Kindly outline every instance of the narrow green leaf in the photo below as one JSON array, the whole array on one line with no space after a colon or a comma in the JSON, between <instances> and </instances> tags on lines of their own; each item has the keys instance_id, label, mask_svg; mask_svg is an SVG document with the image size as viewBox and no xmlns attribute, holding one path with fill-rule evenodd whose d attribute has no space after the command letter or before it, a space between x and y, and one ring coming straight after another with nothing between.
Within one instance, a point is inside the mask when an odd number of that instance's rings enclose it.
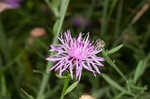
<instances>
[{"instance_id":1,"label":"narrow green leaf","mask_svg":"<svg viewBox=\"0 0 150 99\"><path fill-rule=\"evenodd\" d=\"M139 61L139 62L135 71L134 77L134 81L136 84L137 79L144 73L146 66L144 61L143 60Z\"/></svg>"},{"instance_id":2,"label":"narrow green leaf","mask_svg":"<svg viewBox=\"0 0 150 99\"><path fill-rule=\"evenodd\" d=\"M114 99L119 99L126 93L122 92L118 94Z\"/></svg>"},{"instance_id":3,"label":"narrow green leaf","mask_svg":"<svg viewBox=\"0 0 150 99\"><path fill-rule=\"evenodd\" d=\"M33 69L33 73L43 74L45 72L41 72L43 71Z\"/></svg>"},{"instance_id":4,"label":"narrow green leaf","mask_svg":"<svg viewBox=\"0 0 150 99\"><path fill-rule=\"evenodd\" d=\"M72 91L73 89L77 87L78 83L78 81L75 82L67 88L66 93L65 91L65 95Z\"/></svg>"},{"instance_id":5,"label":"narrow green leaf","mask_svg":"<svg viewBox=\"0 0 150 99\"><path fill-rule=\"evenodd\" d=\"M121 31L120 28L121 30L120 24L121 26L121 21L123 13L123 7L124 3L122 2L125 0L119 0L118 7L117 6L118 11L117 9L116 14L117 12L116 17L115 23L116 21L115 28L115 34L114 35L116 39Z\"/></svg>"},{"instance_id":6,"label":"narrow green leaf","mask_svg":"<svg viewBox=\"0 0 150 99\"><path fill-rule=\"evenodd\" d=\"M8 95L7 94L7 90L5 77L2 73L1 78L1 94L4 96Z\"/></svg>"},{"instance_id":7,"label":"narrow green leaf","mask_svg":"<svg viewBox=\"0 0 150 99\"><path fill-rule=\"evenodd\" d=\"M131 88L141 91L143 90L143 91L148 89L147 86L142 86L140 87L136 85L132 85Z\"/></svg>"},{"instance_id":8,"label":"narrow green leaf","mask_svg":"<svg viewBox=\"0 0 150 99\"><path fill-rule=\"evenodd\" d=\"M110 0L105 0L104 2L104 6L102 7L104 7L102 19L103 19L101 26L101 35L104 35L107 31L107 23L108 19L107 21L108 17L108 13L109 3Z\"/></svg>"},{"instance_id":9,"label":"narrow green leaf","mask_svg":"<svg viewBox=\"0 0 150 99\"><path fill-rule=\"evenodd\" d=\"M45 0L45 1L50 9L51 9L56 17L60 16L59 15L58 6L59 8L59 2L60 4L59 0L53 0L50 2L49 0Z\"/></svg>"},{"instance_id":10,"label":"narrow green leaf","mask_svg":"<svg viewBox=\"0 0 150 99\"><path fill-rule=\"evenodd\" d=\"M27 99L34 99L34 97L29 94L22 88L21 87L21 91L29 98Z\"/></svg>"},{"instance_id":11,"label":"narrow green leaf","mask_svg":"<svg viewBox=\"0 0 150 99\"><path fill-rule=\"evenodd\" d=\"M120 50L123 46L123 44L120 45L112 49L107 52L107 55L112 54Z\"/></svg>"},{"instance_id":12,"label":"narrow green leaf","mask_svg":"<svg viewBox=\"0 0 150 99\"><path fill-rule=\"evenodd\" d=\"M53 33L56 33L60 23L60 22L59 18L55 23L53 27Z\"/></svg>"},{"instance_id":13,"label":"narrow green leaf","mask_svg":"<svg viewBox=\"0 0 150 99\"><path fill-rule=\"evenodd\" d=\"M56 73L56 77L58 77L60 79L66 79L68 77L66 76L61 76L57 74Z\"/></svg>"},{"instance_id":14,"label":"narrow green leaf","mask_svg":"<svg viewBox=\"0 0 150 99\"><path fill-rule=\"evenodd\" d=\"M108 76L106 74L102 74L102 77L113 87L121 91L122 92L129 93L125 90L127 89L125 89L118 84L118 83L113 80Z\"/></svg>"},{"instance_id":15,"label":"narrow green leaf","mask_svg":"<svg viewBox=\"0 0 150 99\"><path fill-rule=\"evenodd\" d=\"M117 1L120 1L118 0L112 0L112 2L110 7L110 11L108 15L109 19L112 14L114 10L116 5L117 5Z\"/></svg>"},{"instance_id":16,"label":"narrow green leaf","mask_svg":"<svg viewBox=\"0 0 150 99\"><path fill-rule=\"evenodd\" d=\"M69 74L68 74L66 79L65 80L64 85L60 99L64 99L65 93L69 84L70 79L71 79Z\"/></svg>"},{"instance_id":17,"label":"narrow green leaf","mask_svg":"<svg viewBox=\"0 0 150 99\"><path fill-rule=\"evenodd\" d=\"M59 11L58 10L60 2L60 0L52 0L51 6L54 13L57 18L59 15Z\"/></svg>"},{"instance_id":18,"label":"narrow green leaf","mask_svg":"<svg viewBox=\"0 0 150 99\"><path fill-rule=\"evenodd\" d=\"M111 66L121 75L119 76L123 76L122 77L126 82L127 80L127 79L120 69L117 67L113 60L110 60L112 59L108 56L107 55L107 51L103 51L102 53L104 56L105 58L105 62L106 60L109 65L110 63L110 67Z\"/></svg>"}]
</instances>

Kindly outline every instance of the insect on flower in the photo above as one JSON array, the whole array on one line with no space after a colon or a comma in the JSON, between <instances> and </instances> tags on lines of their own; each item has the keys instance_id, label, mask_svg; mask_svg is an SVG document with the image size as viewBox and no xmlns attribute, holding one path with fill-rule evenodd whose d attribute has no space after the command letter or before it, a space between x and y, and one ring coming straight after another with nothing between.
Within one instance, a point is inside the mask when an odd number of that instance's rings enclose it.
<instances>
[{"instance_id":1,"label":"insect on flower","mask_svg":"<svg viewBox=\"0 0 150 99\"><path fill-rule=\"evenodd\" d=\"M104 48L105 44L106 43L102 40L97 40L96 42L96 46L101 49Z\"/></svg>"},{"instance_id":2,"label":"insect on flower","mask_svg":"<svg viewBox=\"0 0 150 99\"><path fill-rule=\"evenodd\" d=\"M66 32L61 34L59 38L58 38L61 44L54 44L50 45L51 49L48 51L52 52L56 51L57 53L53 55L47 57L46 60L51 61L53 61L55 63L50 69L50 71L55 69L55 71L58 71L59 69L59 75L61 76L64 71L69 70L71 75L72 80L74 71L76 75L76 80L77 78L79 82L80 80L83 68L91 72L96 76L96 73L101 74L98 68L99 66L103 66L103 64L99 61L104 61L104 59L105 58L96 56L96 54L100 53L103 50L98 48L97 48L94 43L91 43L89 39L89 34L87 34L84 38L82 33L79 33L78 37L72 37L70 31L68 31Z\"/></svg>"}]
</instances>

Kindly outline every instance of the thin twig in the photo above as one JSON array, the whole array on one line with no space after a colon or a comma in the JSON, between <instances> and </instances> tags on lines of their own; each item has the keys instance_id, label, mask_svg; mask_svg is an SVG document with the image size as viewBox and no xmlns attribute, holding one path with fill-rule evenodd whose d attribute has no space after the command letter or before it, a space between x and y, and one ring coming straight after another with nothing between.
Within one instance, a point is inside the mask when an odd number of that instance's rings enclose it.
<instances>
[{"instance_id":1,"label":"thin twig","mask_svg":"<svg viewBox=\"0 0 150 99\"><path fill-rule=\"evenodd\" d=\"M133 24L138 21L143 14L147 11L150 6L150 0L148 0L148 2L144 4L140 11L138 12L131 22L131 24Z\"/></svg>"}]
</instances>

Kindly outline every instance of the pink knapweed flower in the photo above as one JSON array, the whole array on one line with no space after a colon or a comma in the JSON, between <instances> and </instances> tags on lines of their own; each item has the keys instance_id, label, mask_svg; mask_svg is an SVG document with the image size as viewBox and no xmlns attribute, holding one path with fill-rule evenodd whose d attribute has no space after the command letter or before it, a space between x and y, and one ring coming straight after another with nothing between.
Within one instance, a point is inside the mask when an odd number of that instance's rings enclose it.
<instances>
[{"instance_id":1,"label":"pink knapweed flower","mask_svg":"<svg viewBox=\"0 0 150 99\"><path fill-rule=\"evenodd\" d=\"M35 27L37 28L32 29L31 33L30 33L32 37L36 37L35 38L42 36L46 34L46 30L45 29L40 27Z\"/></svg>"},{"instance_id":2,"label":"pink knapweed flower","mask_svg":"<svg viewBox=\"0 0 150 99\"><path fill-rule=\"evenodd\" d=\"M77 27L89 27L91 25L91 21L87 18L82 16L75 16L74 18L73 16L72 23L73 25Z\"/></svg>"},{"instance_id":3,"label":"pink knapweed flower","mask_svg":"<svg viewBox=\"0 0 150 99\"><path fill-rule=\"evenodd\" d=\"M96 56L96 54L97 54L103 50L98 48L97 48L94 43L90 42L89 38L89 34L87 34L84 38L82 32L81 34L80 32L78 37L74 37L72 38L70 31L68 31L66 32L61 34L59 38L59 42L60 40L61 44L55 44L50 45L51 49L49 51L51 52L56 51L57 53L51 56L48 56L46 59L46 60L55 62L54 63L54 64L50 69L50 71L54 69L55 69L55 71L59 70L60 77L65 70L69 70L71 75L72 80L73 78L73 71L74 71L76 75L76 80L77 78L79 82L80 80L83 68L91 72L93 72L94 76L96 76L96 73L100 74L100 72L97 66L103 66L103 64L99 61L104 61L104 58Z\"/></svg>"},{"instance_id":4,"label":"pink knapweed flower","mask_svg":"<svg viewBox=\"0 0 150 99\"><path fill-rule=\"evenodd\" d=\"M20 6L20 0L0 0L0 12L1 12L8 9L13 9L21 7Z\"/></svg>"},{"instance_id":5,"label":"pink knapweed flower","mask_svg":"<svg viewBox=\"0 0 150 99\"><path fill-rule=\"evenodd\" d=\"M20 6L20 4L21 0L0 0L3 1L5 3L10 5L12 9L13 8L19 8Z\"/></svg>"}]
</instances>

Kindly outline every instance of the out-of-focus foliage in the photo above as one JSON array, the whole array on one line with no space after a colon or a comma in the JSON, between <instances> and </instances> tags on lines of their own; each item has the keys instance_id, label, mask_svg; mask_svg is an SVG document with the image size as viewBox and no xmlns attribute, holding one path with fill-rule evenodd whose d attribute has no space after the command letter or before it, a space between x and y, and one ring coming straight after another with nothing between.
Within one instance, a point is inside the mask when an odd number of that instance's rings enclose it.
<instances>
[{"instance_id":1,"label":"out-of-focus foliage","mask_svg":"<svg viewBox=\"0 0 150 99\"><path fill-rule=\"evenodd\" d=\"M78 99L83 94L89 94L93 96L97 99L150 99L150 92L149 88L150 82L150 49L149 45L150 41L150 16L149 9L150 5L149 0L70 0L66 13L66 15L62 24L61 32L65 31L68 29L72 30L73 35L77 35L79 32L90 33L91 40L95 41L101 39L105 41L105 46L103 54L104 58L105 56L104 68L101 69L103 75L97 75L95 78L92 73L83 70L83 74L79 83L74 80L69 83L69 88L71 89L66 88L66 93L65 99ZM45 73L47 62L45 58L48 54L49 45L50 45L58 30L60 23L61 15L64 13L59 13L59 9L63 10L63 6L61 9L60 6L63 0L21 0L19 8L7 9L0 12L0 99L36 99L41 84L43 76ZM45 89L44 94L45 99L59 99L61 95L66 77L59 77L52 71ZM32 35L33 30L39 28L44 30L35 30L41 35L37 37ZM1 3L4 0L0 0Z\"/></svg>"}]
</instances>

